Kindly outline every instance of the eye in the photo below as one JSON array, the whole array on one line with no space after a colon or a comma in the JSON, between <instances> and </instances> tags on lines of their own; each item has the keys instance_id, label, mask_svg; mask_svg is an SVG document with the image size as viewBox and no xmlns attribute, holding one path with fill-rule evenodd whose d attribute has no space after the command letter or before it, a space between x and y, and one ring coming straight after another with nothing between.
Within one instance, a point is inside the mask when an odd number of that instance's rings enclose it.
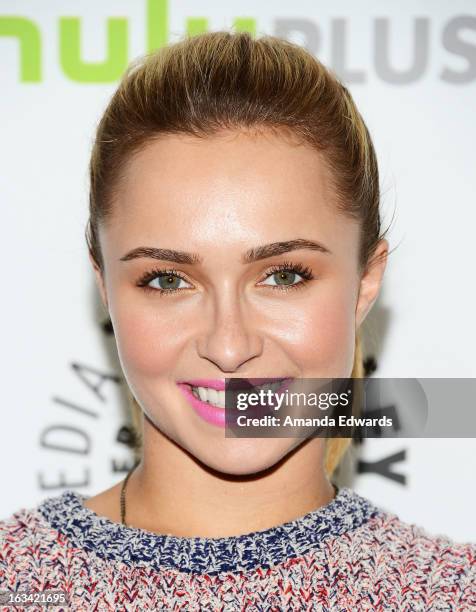
<instances>
[{"instance_id":1,"label":"eye","mask_svg":"<svg viewBox=\"0 0 476 612\"><path fill-rule=\"evenodd\" d=\"M266 280L272 280L275 282L269 283L263 283L268 284L276 286L283 285L291 285L295 284L295 280L299 275L292 271L288 270L280 270L282 271L276 272L269 276Z\"/></svg>"},{"instance_id":2,"label":"eye","mask_svg":"<svg viewBox=\"0 0 476 612\"><path fill-rule=\"evenodd\" d=\"M314 279L311 269L300 264L284 263L274 267L266 273L267 278L264 280L272 282L263 282L262 284L275 288L284 289L297 288L305 285L308 281Z\"/></svg>"},{"instance_id":3,"label":"eye","mask_svg":"<svg viewBox=\"0 0 476 612\"><path fill-rule=\"evenodd\" d=\"M180 274L174 270L153 270L148 272L136 283L146 291L152 291L162 293L160 294L171 293L188 287L189 285L185 279Z\"/></svg>"}]
</instances>

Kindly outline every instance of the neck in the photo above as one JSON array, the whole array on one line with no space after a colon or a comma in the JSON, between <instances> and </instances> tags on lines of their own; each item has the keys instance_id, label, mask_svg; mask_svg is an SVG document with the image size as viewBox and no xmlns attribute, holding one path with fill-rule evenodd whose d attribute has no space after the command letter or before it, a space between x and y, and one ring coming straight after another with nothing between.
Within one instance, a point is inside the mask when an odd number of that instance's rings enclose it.
<instances>
[{"instance_id":1,"label":"neck","mask_svg":"<svg viewBox=\"0 0 476 612\"><path fill-rule=\"evenodd\" d=\"M202 464L144 420L144 447L143 458L128 480L126 491L126 525L162 534L168 534L180 537L205 537L212 538L233 536L266 529L295 519L330 502L334 498L335 492L323 469L324 440L319 438L310 439L302 443L275 467L252 476L231 476L212 470Z\"/></svg>"}]
</instances>

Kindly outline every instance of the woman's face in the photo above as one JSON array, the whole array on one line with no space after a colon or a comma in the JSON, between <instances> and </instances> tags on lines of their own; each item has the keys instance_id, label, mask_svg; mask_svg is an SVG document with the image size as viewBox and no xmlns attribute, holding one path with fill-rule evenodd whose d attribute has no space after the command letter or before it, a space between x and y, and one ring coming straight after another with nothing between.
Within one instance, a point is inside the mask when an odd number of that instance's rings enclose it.
<instances>
[{"instance_id":1,"label":"woman's face","mask_svg":"<svg viewBox=\"0 0 476 612\"><path fill-rule=\"evenodd\" d=\"M191 405L178 383L201 379L223 381L227 378L346 378L352 373L356 329L377 297L383 266L362 277L358 267L359 225L336 212L330 182L321 158L312 148L271 133L257 135L227 130L216 136L202 139L183 135L166 135L149 144L128 162L114 205L114 216L99 233L104 260L104 276L96 270L102 296L113 325L120 359L127 382L152 425L205 464L224 473L239 474L253 473L274 465L300 442L291 438L226 438L224 428L203 418Z\"/></svg>"}]
</instances>

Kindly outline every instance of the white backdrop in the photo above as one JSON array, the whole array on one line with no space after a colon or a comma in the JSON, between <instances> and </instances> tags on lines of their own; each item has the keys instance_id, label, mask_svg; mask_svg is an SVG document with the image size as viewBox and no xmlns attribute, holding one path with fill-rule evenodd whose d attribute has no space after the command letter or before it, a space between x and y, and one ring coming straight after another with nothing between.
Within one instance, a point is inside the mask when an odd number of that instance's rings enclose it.
<instances>
[{"instance_id":1,"label":"white backdrop","mask_svg":"<svg viewBox=\"0 0 476 612\"><path fill-rule=\"evenodd\" d=\"M373 340L367 343L367 353L376 357L378 377L476 377L474 316L476 312L474 229L476 222L475 194L476 6L471 0L394 2L383 0L319 2L312 0L257 2L249 0L173 0L74 0L0 0L1 115L0 178L2 217L0 249L2 265L1 336L2 407L0 459L2 467L0 518L70 487L91 496L119 481L133 460L127 446L117 440L118 430L127 421L120 370L113 357L112 338L102 330L103 314L99 306L84 239L87 216L87 164L95 126L116 85L123 62L147 51L148 41L173 41L205 18L208 29L227 29L240 17L259 34L277 34L303 44L339 73L351 90L373 136L380 163L385 228L396 212L389 238L392 249L382 292L365 325ZM368 440L341 469L341 479L375 502L434 533L442 533L461 541L476 541L475 439L470 438ZM108 56L106 23L117 29L113 61L102 66ZM78 25L79 47L73 31Z\"/></svg>"}]
</instances>

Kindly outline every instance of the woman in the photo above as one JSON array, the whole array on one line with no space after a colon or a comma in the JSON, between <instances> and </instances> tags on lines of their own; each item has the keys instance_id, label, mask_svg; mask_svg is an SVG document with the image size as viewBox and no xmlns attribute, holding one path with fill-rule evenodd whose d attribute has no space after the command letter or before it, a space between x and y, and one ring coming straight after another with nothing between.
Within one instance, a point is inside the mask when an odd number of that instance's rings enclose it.
<instances>
[{"instance_id":1,"label":"woman","mask_svg":"<svg viewBox=\"0 0 476 612\"><path fill-rule=\"evenodd\" d=\"M87 230L89 253L102 301L111 319L123 371L141 416L139 462L124 481L90 498L70 490L42 502L38 508L19 511L2 523L1 587L16 590L63 590L74 610L431 610L476 609L476 545L456 543L405 523L349 488L338 488L330 480L349 443L350 438L225 436L224 381L237 378L254 386L292 379L363 377L359 329L378 296L389 250L380 226L378 169L372 141L347 89L324 66L299 46L273 37L251 38L248 34L217 32L182 40L138 62L127 72L99 124L90 164L90 218Z\"/></svg>"}]
</instances>

